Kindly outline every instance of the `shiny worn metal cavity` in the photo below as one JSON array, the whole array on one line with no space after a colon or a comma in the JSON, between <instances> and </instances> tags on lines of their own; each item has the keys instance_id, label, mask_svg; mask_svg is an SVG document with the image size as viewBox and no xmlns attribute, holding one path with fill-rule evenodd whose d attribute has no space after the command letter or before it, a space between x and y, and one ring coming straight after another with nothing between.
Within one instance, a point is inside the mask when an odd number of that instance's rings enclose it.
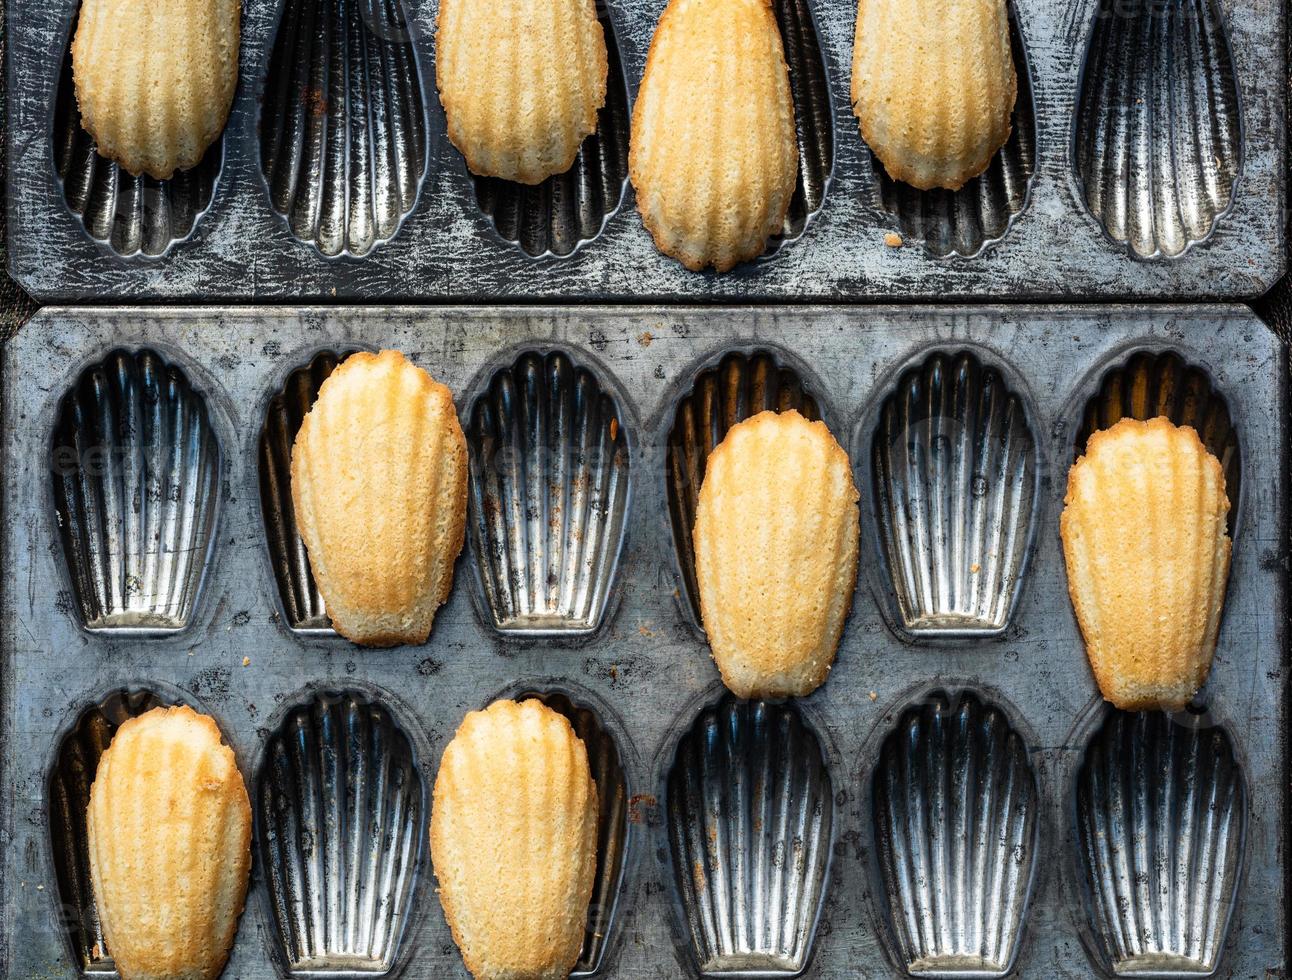
<instances>
[{"instance_id":1,"label":"shiny worn metal cavity","mask_svg":"<svg viewBox=\"0 0 1292 980\"><path fill-rule=\"evenodd\" d=\"M323 383L351 351L324 350L318 353L306 364L291 372L268 402L259 441L259 480L261 511L269 554L288 628L297 632L323 636L335 635L325 608L325 602L312 576L307 550L297 528L291 491L291 458L296 436Z\"/></svg>"},{"instance_id":2,"label":"shiny worn metal cavity","mask_svg":"<svg viewBox=\"0 0 1292 980\"><path fill-rule=\"evenodd\" d=\"M276 951L289 975L336 976L353 974L386 975L400 962L401 944L414 909L417 882L425 860L429 798L412 741L383 701L358 690L323 691L288 713L268 739L256 778L255 797L258 852L275 928Z\"/></svg>"},{"instance_id":3,"label":"shiny worn metal cavity","mask_svg":"<svg viewBox=\"0 0 1292 980\"><path fill-rule=\"evenodd\" d=\"M677 748L666 789L668 825L675 884L681 900L692 953L702 976L798 976L812 957L821 907L827 891L835 821L833 783L820 743L794 706L740 701L728 696L719 705L703 710Z\"/></svg>"},{"instance_id":4,"label":"shiny worn metal cavity","mask_svg":"<svg viewBox=\"0 0 1292 980\"><path fill-rule=\"evenodd\" d=\"M629 426L612 392L606 388L593 369L577 364L565 351L523 351L512 365L498 369L470 408L467 430L470 461L469 533L483 605L495 629L516 636L559 635L595 632L601 624L612 592L624 540L630 496Z\"/></svg>"},{"instance_id":5,"label":"shiny worn metal cavity","mask_svg":"<svg viewBox=\"0 0 1292 980\"><path fill-rule=\"evenodd\" d=\"M1209 236L1229 210L1243 169L1243 114L1225 17L1220 0L1191 0L1163 5L1117 3L1113 0L1097 0L1089 30L1074 121L1073 169L1086 208L1108 237L1135 259L1174 258Z\"/></svg>"},{"instance_id":6,"label":"shiny worn metal cavity","mask_svg":"<svg viewBox=\"0 0 1292 980\"><path fill-rule=\"evenodd\" d=\"M185 630L192 619L210 558L220 503L221 451L204 396L193 388L184 371L154 350L116 350L86 368L60 403L51 446L50 475L54 490L54 505L77 613L85 629L149 635Z\"/></svg>"},{"instance_id":7,"label":"shiny worn metal cavity","mask_svg":"<svg viewBox=\"0 0 1292 980\"><path fill-rule=\"evenodd\" d=\"M896 626L915 638L971 638L999 635L1007 628L1023 584L1033 540L1041 467L1027 405L1000 370L968 350L940 349L904 372L880 409L868 444L859 450L870 453L873 510L879 545L888 572L884 583L894 602Z\"/></svg>"},{"instance_id":8,"label":"shiny worn metal cavity","mask_svg":"<svg viewBox=\"0 0 1292 980\"><path fill-rule=\"evenodd\" d=\"M362 256L395 235L418 199L432 151L417 55L402 0L284 0L263 91L259 129L261 165L271 204L297 239L314 245L325 256Z\"/></svg>"},{"instance_id":9,"label":"shiny worn metal cavity","mask_svg":"<svg viewBox=\"0 0 1292 980\"><path fill-rule=\"evenodd\" d=\"M812 0L773 0L772 5L779 27L787 66L795 119L798 171L795 187L781 231L770 240L764 254L768 256L776 254L784 245L800 238L823 205L832 181L834 166L833 106L827 72L812 7Z\"/></svg>"},{"instance_id":10,"label":"shiny worn metal cavity","mask_svg":"<svg viewBox=\"0 0 1292 980\"><path fill-rule=\"evenodd\" d=\"M1001 710L968 691L953 698L940 691L906 710L882 746L874 775L873 830L885 901L885 919L899 966L911 975L923 977L1004 977L1012 970L1020 949L1031 900L1039 840L1039 791L1025 742Z\"/></svg>"},{"instance_id":11,"label":"shiny worn metal cavity","mask_svg":"<svg viewBox=\"0 0 1292 980\"><path fill-rule=\"evenodd\" d=\"M1192 714L1130 713L1107 709L1106 718L1086 748L1076 785L1076 815L1083 898L1093 940L1092 952L1101 969L1114 976L1210 976L1219 968L1242 876L1248 807L1245 777L1226 730Z\"/></svg>"}]
</instances>

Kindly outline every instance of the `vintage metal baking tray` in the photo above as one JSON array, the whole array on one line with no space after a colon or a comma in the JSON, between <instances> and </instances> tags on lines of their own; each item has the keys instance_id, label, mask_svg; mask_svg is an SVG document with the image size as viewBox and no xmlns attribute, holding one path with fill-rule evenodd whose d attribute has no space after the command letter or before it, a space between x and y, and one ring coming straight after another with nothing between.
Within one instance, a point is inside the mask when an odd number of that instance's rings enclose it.
<instances>
[{"instance_id":1,"label":"vintage metal baking tray","mask_svg":"<svg viewBox=\"0 0 1292 980\"><path fill-rule=\"evenodd\" d=\"M1087 977L1097 972L1278 976L1285 961L1286 762L1284 525L1286 384L1280 344L1245 308L550 309L45 309L5 348L3 689L3 957L9 976L61 976L109 970L86 878L82 808L98 755L118 722L158 701L185 700L214 715L238 756L256 811L252 889L227 977L395 971L411 976L466 977L437 903L425 843L430 791L441 751L464 714L503 693L539 692L576 720L602 786L601 863L580 973L614 977L860 975ZM399 347L454 389L472 453L472 513L452 595L425 646L362 650L331 635L293 527L282 471L296 424L339 351ZM1233 505L1233 566L1215 665L1195 713L1116 715L1097 698L1066 593L1057 529L1067 469L1082 433L1125 414L1163 413L1194 423L1224 464ZM705 454L731 421L766 404L822 416L850 451L863 501L862 572L836 666L825 686L801 703L753 704L725 700L691 607L685 532Z\"/></svg>"},{"instance_id":2,"label":"vintage metal baking tray","mask_svg":"<svg viewBox=\"0 0 1292 980\"><path fill-rule=\"evenodd\" d=\"M997 297L1242 297L1263 294L1284 268L1284 87L1267 81L1281 76L1285 54L1284 5L1216 0L1010 0L1019 88L1012 137L985 174L958 193L919 193L888 180L860 139L848 95L855 12L854 0L775 0L793 83L800 150L800 185L782 233L764 258L727 275L693 274L656 252L638 217L626 173L630 110L663 0L612 0L600 6L612 61L607 105L572 170L534 189L471 177L446 137L434 80L432 0L286 0L245 5L239 91L224 138L194 170L168 182L134 179L99 158L80 126L68 53L78 2L8 2L10 271L37 298L361 299L746 300Z\"/></svg>"}]
</instances>

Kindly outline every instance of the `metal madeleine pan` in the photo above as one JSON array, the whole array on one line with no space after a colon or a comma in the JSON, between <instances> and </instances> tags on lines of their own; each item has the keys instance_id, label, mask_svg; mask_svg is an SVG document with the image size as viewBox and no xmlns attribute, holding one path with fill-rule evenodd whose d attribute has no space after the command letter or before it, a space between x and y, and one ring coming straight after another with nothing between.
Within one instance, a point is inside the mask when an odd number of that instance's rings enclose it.
<instances>
[{"instance_id":1,"label":"metal madeleine pan","mask_svg":"<svg viewBox=\"0 0 1292 980\"><path fill-rule=\"evenodd\" d=\"M1011 138L982 176L958 192L920 192L890 180L861 139L849 96L855 15L854 0L776 0L796 111L800 179L785 227L762 258L725 275L693 274L656 251L638 216L626 168L631 111L663 0L598 3L610 61L607 104L572 169L532 188L473 177L447 137L434 79L435 4L400 0L289 0L245 5L238 91L226 132L198 168L166 182L133 179L97 156L79 121L67 54L80 0L38 4L8 0L10 262L13 276L36 298L492 300L806 300L1017 296L1040 298L1256 296L1276 281L1283 267L1283 87L1264 84L1284 63L1285 13L1279 4L1239 9L1228 0L1187 0L1160 17L1152 4L1094 0L1011 3L1011 40L1020 84Z\"/></svg>"},{"instance_id":2,"label":"metal madeleine pan","mask_svg":"<svg viewBox=\"0 0 1292 980\"><path fill-rule=\"evenodd\" d=\"M235 751L257 809L255 876L228 973L253 980L300 974L467 977L438 905L422 827L440 754L465 713L499 696L535 692L569 714L587 742L603 790L602 860L579 974L588 977L806 976L824 980L901 974L1090 977L1135 972L1260 975L1285 963L1285 573L1271 544L1285 518L1284 350L1247 309L1235 307L909 307L375 309L371 308L46 309L4 349L5 574L0 621L0 827L15 857L0 868L0 973L72 978L101 956L76 842L78 799L123 690L194 702L214 715ZM874 432L886 401L938 365L962 368L967 392L1019 399L1034 445L1030 548L1005 627L932 639L903 629L880 536L864 529L861 577L832 675L809 699L762 706L727 699L687 596L682 506L711 440L758 405L812 403L852 455L863 515L875 515ZM291 429L337 353L398 347L453 389L473 453L500 430L470 424L478 399L513 384L516 406L547 406L548 428L513 427L523 472L551 490L553 459L580 459L575 395L598 393L600 433L617 418L633 486L616 511L623 537L598 626L540 634L499 629L479 579L483 552L468 542L430 640L421 646L367 651L329 633L322 611L286 520L276 520ZM1197 702L1206 712L1194 729L1110 714L1098 699L1066 592L1057 528L1067 470L1088 421L1153 410L1196 420L1225 456L1236 498L1233 563L1215 667ZM187 629L159 633L84 628L59 531L54 448L61 407L86 367L148 351L179 367L207 408L220 445L219 513ZM300 879L275 843L308 832L323 859ZM1204 923L1178 871L1183 858L1210 869ZM390 888L349 890L352 867L390 872ZM362 780L387 765L403 774L403 796ZM1138 866L1164 848L1178 855L1139 886ZM358 834L359 816L406 835ZM925 889L942 865L960 888ZM975 760L975 783L956 784L961 758ZM993 835L1002 828L1016 844L1007 863ZM1138 797L1110 792L1113 780L1145 787ZM1008 790L1028 802L1023 810L995 806ZM1098 837L1098 826L1119 823L1124 837ZM351 822L327 823L343 799Z\"/></svg>"}]
</instances>

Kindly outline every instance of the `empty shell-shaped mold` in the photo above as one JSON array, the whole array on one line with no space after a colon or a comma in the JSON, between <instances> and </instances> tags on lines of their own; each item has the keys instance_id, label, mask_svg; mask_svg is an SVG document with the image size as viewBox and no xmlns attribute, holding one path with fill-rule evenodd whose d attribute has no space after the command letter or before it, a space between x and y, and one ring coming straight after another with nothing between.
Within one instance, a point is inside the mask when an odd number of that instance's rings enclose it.
<instances>
[{"instance_id":1,"label":"empty shell-shaped mold","mask_svg":"<svg viewBox=\"0 0 1292 980\"><path fill-rule=\"evenodd\" d=\"M821 745L792 704L777 705L728 699L704 711L679 744L667 782L667 817L673 867L692 950L702 976L799 975L808 965L825 896L834 820L833 786Z\"/></svg>"},{"instance_id":2,"label":"empty shell-shaped mold","mask_svg":"<svg viewBox=\"0 0 1292 980\"><path fill-rule=\"evenodd\" d=\"M871 445L876 523L901 626L908 634L920 637L993 635L1007 628L1026 569L1039 484L1035 442L1024 405L995 368L984 366L974 354L964 351L952 354L939 352L905 372L883 405Z\"/></svg>"},{"instance_id":3,"label":"empty shell-shaped mold","mask_svg":"<svg viewBox=\"0 0 1292 980\"><path fill-rule=\"evenodd\" d=\"M885 902L884 911L898 965L916 977L1002 977L1011 971L1018 953L1032 890L1039 825L1038 789L1024 741L1000 710L965 692L955 702L939 691L921 705L908 709L884 742L874 777L874 831Z\"/></svg>"},{"instance_id":4,"label":"empty shell-shaped mold","mask_svg":"<svg viewBox=\"0 0 1292 980\"><path fill-rule=\"evenodd\" d=\"M288 974L347 973L383 974L395 967L410 916L427 833L427 795L411 740L384 705L359 691L325 692L291 711L268 740L256 784L258 844L280 955Z\"/></svg>"},{"instance_id":5,"label":"empty shell-shaped mold","mask_svg":"<svg viewBox=\"0 0 1292 980\"><path fill-rule=\"evenodd\" d=\"M75 90L70 35L55 100L53 132L53 160L68 208L80 218L87 233L123 256L161 256L172 244L188 237L211 204L224 162L223 135L214 142L194 169L178 171L170 179L160 180L144 175L134 176L98 153L94 139L83 128Z\"/></svg>"},{"instance_id":6,"label":"empty shell-shaped mold","mask_svg":"<svg viewBox=\"0 0 1292 980\"><path fill-rule=\"evenodd\" d=\"M74 727L62 738L48 783L48 810L52 855L63 921L71 944L73 960L84 974L95 975L114 974L115 968L106 945L93 892L90 867L86 816L91 790L100 759L121 724L164 703L161 697L148 690L117 690L82 712Z\"/></svg>"},{"instance_id":7,"label":"empty shell-shaped mold","mask_svg":"<svg viewBox=\"0 0 1292 980\"><path fill-rule=\"evenodd\" d=\"M596 630L604 617L623 543L629 499L629 454L627 428L616 400L589 369L575 365L566 353L525 352L510 366L495 372L488 389L472 404L468 437L470 456L470 535L485 604L496 630L528 634L586 633Z\"/></svg>"},{"instance_id":8,"label":"empty shell-shaped mold","mask_svg":"<svg viewBox=\"0 0 1292 980\"><path fill-rule=\"evenodd\" d=\"M599 804L597 864L583 948L571 976L575 978L593 976L601 970L615 921L624 873L628 831L627 786L623 763L615 738L603 726L597 712L575 702L563 692L525 692L516 696L517 701L536 699L566 718L586 748L591 774L597 786Z\"/></svg>"},{"instance_id":9,"label":"empty shell-shaped mold","mask_svg":"<svg viewBox=\"0 0 1292 980\"><path fill-rule=\"evenodd\" d=\"M569 256L583 243L596 237L621 205L628 171L629 97L615 34L607 4L597 3L597 12L604 34L608 63L605 105L598 111L596 131L584 140L572 166L563 173L552 176L534 186L497 178L472 175L478 204L501 238L516 245L529 257Z\"/></svg>"},{"instance_id":10,"label":"empty shell-shaped mold","mask_svg":"<svg viewBox=\"0 0 1292 980\"><path fill-rule=\"evenodd\" d=\"M298 430L317 397L321 386L347 354L325 351L319 353L306 365L291 372L281 390L273 395L268 404L259 442L261 506L272 568L279 590L288 627L294 631L331 634L332 630L323 599L314 581L305 545L297 529L291 486L290 464L293 447Z\"/></svg>"},{"instance_id":11,"label":"empty shell-shaped mold","mask_svg":"<svg viewBox=\"0 0 1292 980\"><path fill-rule=\"evenodd\" d=\"M1083 454L1089 438L1094 432L1108 428L1124 417L1144 421L1161 415L1177 425L1188 425L1195 429L1204 445L1220 462L1225 475L1226 491L1231 503L1229 514L1229 533L1233 535L1240 498L1242 468L1240 442L1225 399L1214 387L1206 371L1188 363L1173 351L1140 351L1110 368L1102 375L1098 389L1085 404L1076 438L1075 456Z\"/></svg>"},{"instance_id":12,"label":"empty shell-shaped mold","mask_svg":"<svg viewBox=\"0 0 1292 980\"><path fill-rule=\"evenodd\" d=\"M678 402L667 445L667 495L674 542L686 595L696 626L701 623L692 534L700 491L709 457L732 426L765 410L785 411L793 408L812 422L822 417L816 401L794 368L783 365L776 354L769 350L729 353L716 365L699 372L690 391Z\"/></svg>"},{"instance_id":13,"label":"empty shell-shaped mold","mask_svg":"<svg viewBox=\"0 0 1292 980\"><path fill-rule=\"evenodd\" d=\"M878 159L871 155L880 206L895 218L904 241L922 243L927 253L935 258L975 256L990 244L1003 238L1027 203L1036 160L1036 125L1029 65L1014 3L1009 3L1010 40L1018 86L1008 142L994 155L986 171L956 191L938 188L924 191L890 177Z\"/></svg>"},{"instance_id":14,"label":"empty shell-shaped mold","mask_svg":"<svg viewBox=\"0 0 1292 980\"><path fill-rule=\"evenodd\" d=\"M787 66L794 110L798 159L798 173L795 187L781 232L768 243L766 254L774 253L785 243L798 239L824 202L833 170L833 115L828 78L809 0L773 0L772 6L779 26Z\"/></svg>"},{"instance_id":15,"label":"empty shell-shaped mold","mask_svg":"<svg viewBox=\"0 0 1292 980\"><path fill-rule=\"evenodd\" d=\"M327 256L366 254L377 244L393 237L417 200L428 163L428 130L420 72L402 0L284 0L264 91L260 128L261 162L273 209L285 218L292 234Z\"/></svg>"},{"instance_id":16,"label":"empty shell-shaped mold","mask_svg":"<svg viewBox=\"0 0 1292 980\"><path fill-rule=\"evenodd\" d=\"M203 396L193 389L185 373L153 350L116 351L86 369L60 403L53 441L53 478L56 515L78 613L86 629L163 633L184 629L191 621L212 547L219 500L221 453Z\"/></svg>"},{"instance_id":17,"label":"empty shell-shaped mold","mask_svg":"<svg viewBox=\"0 0 1292 980\"><path fill-rule=\"evenodd\" d=\"M1240 101L1223 13L1218 0L1187 0L1163 4L1123 4L1102 0L1097 4L1086 52L1074 133L1074 169L1085 204L1109 237L1137 258L1174 257L1210 235L1221 215L1229 209L1242 164L1242 130Z\"/></svg>"},{"instance_id":18,"label":"empty shell-shaped mold","mask_svg":"<svg viewBox=\"0 0 1292 980\"><path fill-rule=\"evenodd\" d=\"M1096 960L1105 971L1116 976L1209 976L1217 969L1235 903L1242 870L1246 816L1246 793L1243 775L1225 731L1186 714L1110 712L1087 749L1077 781L1077 831L1083 886Z\"/></svg>"}]
</instances>

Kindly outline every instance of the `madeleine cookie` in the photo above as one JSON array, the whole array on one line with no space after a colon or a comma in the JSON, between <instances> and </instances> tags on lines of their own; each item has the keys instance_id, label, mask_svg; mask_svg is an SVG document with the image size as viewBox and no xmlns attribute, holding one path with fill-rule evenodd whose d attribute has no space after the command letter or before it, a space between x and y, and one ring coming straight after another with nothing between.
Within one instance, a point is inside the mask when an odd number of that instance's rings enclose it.
<instances>
[{"instance_id":1,"label":"madeleine cookie","mask_svg":"<svg viewBox=\"0 0 1292 980\"><path fill-rule=\"evenodd\" d=\"M135 175L145 173L160 180L196 165L223 130L229 114L238 75L241 6L239 0L82 0L72 47L74 82L83 127L94 138L99 153Z\"/></svg>"},{"instance_id":2,"label":"madeleine cookie","mask_svg":"<svg viewBox=\"0 0 1292 980\"><path fill-rule=\"evenodd\" d=\"M468 969L477 980L556 980L567 977L578 960L583 943L597 860L598 796L584 745L563 716L537 701L496 701L485 710L468 714L444 753L435 785L431 829L432 859L445 916Z\"/></svg>"},{"instance_id":3,"label":"madeleine cookie","mask_svg":"<svg viewBox=\"0 0 1292 980\"><path fill-rule=\"evenodd\" d=\"M291 461L292 498L299 532L307 550L313 574L336 632L357 643L375 646L425 642L437 610L450 594L455 561L464 543L467 471L466 443L449 390L396 351L352 354L327 378L296 436Z\"/></svg>"},{"instance_id":4,"label":"madeleine cookie","mask_svg":"<svg viewBox=\"0 0 1292 980\"><path fill-rule=\"evenodd\" d=\"M1146 422L1126 418L1090 437L1085 453L1071 469L1060 527L1070 594L1096 680L1104 697L1121 709L1182 709L1206 679L1211 665L1225 594L1232 545L1227 534L1228 503L1223 468L1190 427L1177 427L1163 417Z\"/></svg>"},{"instance_id":5,"label":"madeleine cookie","mask_svg":"<svg viewBox=\"0 0 1292 980\"><path fill-rule=\"evenodd\" d=\"M863 138L891 177L920 189L945 188L955 191L987 168L995 154L1008 141L1018 85L1011 48L1007 0L858 0L850 94Z\"/></svg>"},{"instance_id":6,"label":"madeleine cookie","mask_svg":"<svg viewBox=\"0 0 1292 980\"><path fill-rule=\"evenodd\" d=\"M782 413L765 411L732 427L710 456L700 491L693 536L702 618L713 655L727 687L742 699L806 696L823 683L831 667L853 596L858 560L859 534L858 494L847 455L822 422L809 422L793 410Z\"/></svg>"},{"instance_id":7,"label":"madeleine cookie","mask_svg":"<svg viewBox=\"0 0 1292 980\"><path fill-rule=\"evenodd\" d=\"M781 232L796 184L798 161L793 104L780 33L769 0L670 0L655 31L632 119L629 166L640 215L660 250L695 271L710 265L720 272L762 254L770 237Z\"/></svg>"},{"instance_id":8,"label":"madeleine cookie","mask_svg":"<svg viewBox=\"0 0 1292 980\"><path fill-rule=\"evenodd\" d=\"M206 979L218 977L232 948L247 889L250 869L251 812L247 792L231 748L223 744L214 720L187 707L159 707L123 723L99 761L87 813L88 848L93 890L106 944L122 980Z\"/></svg>"},{"instance_id":9,"label":"madeleine cookie","mask_svg":"<svg viewBox=\"0 0 1292 980\"><path fill-rule=\"evenodd\" d=\"M604 34L594 0L441 0L437 22L436 77L451 142L461 151L472 173L533 185L570 169L584 139L596 131L598 110L605 104L608 60Z\"/></svg>"}]
</instances>

